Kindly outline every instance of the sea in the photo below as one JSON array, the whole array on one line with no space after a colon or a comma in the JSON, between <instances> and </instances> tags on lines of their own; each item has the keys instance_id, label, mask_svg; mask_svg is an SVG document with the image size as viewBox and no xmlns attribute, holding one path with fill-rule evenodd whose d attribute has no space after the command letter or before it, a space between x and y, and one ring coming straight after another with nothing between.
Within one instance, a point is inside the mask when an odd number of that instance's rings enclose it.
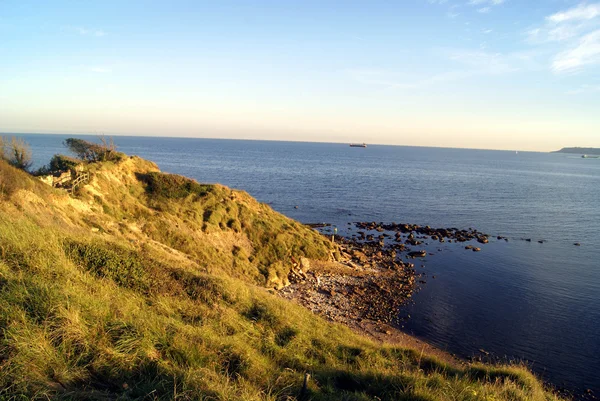
<instances>
[{"instance_id":1,"label":"sea","mask_svg":"<svg viewBox=\"0 0 600 401\"><path fill-rule=\"evenodd\" d=\"M205 183L219 183L245 191L280 212L303 223L329 223L343 235L355 235L354 222L412 223L441 228L473 228L490 235L490 244L480 245L482 252L466 251L463 244L432 242L423 246L430 254L415 263L422 280L410 304L398 312L402 318L403 330L437 347L465 358L478 357L525 363L541 378L557 388L570 390L578 398L584 394L600 396L600 159L585 159L572 154L371 145L365 148L352 148L349 144L119 136L114 138L118 150L154 161L163 171L184 175ZM53 154L67 152L62 143L68 136L58 135L26 134L21 136L30 144L37 167L47 163Z\"/></svg>"}]
</instances>

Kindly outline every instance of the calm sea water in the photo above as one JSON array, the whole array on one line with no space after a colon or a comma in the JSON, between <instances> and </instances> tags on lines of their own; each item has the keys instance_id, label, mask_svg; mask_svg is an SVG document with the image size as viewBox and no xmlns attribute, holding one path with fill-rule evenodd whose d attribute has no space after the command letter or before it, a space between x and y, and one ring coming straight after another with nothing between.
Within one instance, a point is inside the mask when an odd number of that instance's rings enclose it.
<instances>
[{"instance_id":1,"label":"calm sea water","mask_svg":"<svg viewBox=\"0 0 600 401\"><path fill-rule=\"evenodd\" d=\"M475 228L488 234L507 236L510 242L492 240L480 253L466 252L461 245L433 244L427 249L434 253L417 269L425 274L426 282L402 315L410 315L405 324L406 330L445 350L467 357L478 353L482 349L496 356L524 360L542 377L555 385L579 392L590 388L600 397L600 183L600 159L583 159L574 155L495 151L382 146L370 146L365 149L334 144L197 139L114 137L120 151L144 157L157 163L163 171L181 174L209 183L217 182L247 191L259 200L268 203L276 210L305 223L326 222L337 225L342 233L352 234L347 223L356 221L403 222L442 227ZM38 166L47 162L54 153L64 153L61 143L65 136L51 135L25 135L33 150Z\"/></svg>"}]
</instances>

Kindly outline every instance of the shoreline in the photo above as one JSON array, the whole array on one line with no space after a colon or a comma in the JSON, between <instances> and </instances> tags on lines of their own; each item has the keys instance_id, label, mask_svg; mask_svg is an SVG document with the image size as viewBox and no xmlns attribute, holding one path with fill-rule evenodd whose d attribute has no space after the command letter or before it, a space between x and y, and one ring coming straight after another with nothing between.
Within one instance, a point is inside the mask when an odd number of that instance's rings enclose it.
<instances>
[{"instance_id":1,"label":"shoreline","mask_svg":"<svg viewBox=\"0 0 600 401\"><path fill-rule=\"evenodd\" d=\"M341 262L326 262L318 263L313 261L314 269L309 271L305 281L293 283L289 286L277 291L278 296L296 303L328 321L342 324L357 333L363 335L380 344L411 348L425 355L432 355L452 366L463 366L469 362L410 334L395 326L391 320L385 321L361 317L357 314L352 315L354 303L344 302L339 298L348 297L348 292L343 291L331 292L331 286L339 287L345 284L356 285L360 286L359 282L364 278L365 273L379 273L370 269L359 271L349 268ZM403 295L399 298L403 304L411 298ZM362 301L365 305L370 302L363 297ZM367 287L370 285L365 283L362 287Z\"/></svg>"},{"instance_id":2,"label":"shoreline","mask_svg":"<svg viewBox=\"0 0 600 401\"><path fill-rule=\"evenodd\" d=\"M353 223L360 230L350 238L333 234L329 223L308 224L337 244L340 251L339 255L332 255L334 260L323 262L306 260L294 265L290 274L290 285L275 292L281 297L296 303L329 321L342 324L355 332L383 345L398 346L412 349L423 355L433 356L453 367L464 367L471 363L510 365L515 362L497 356L480 349L471 356L459 356L429 343L401 329L403 319L398 316L401 308L411 300L413 295L425 281L416 270L414 264L401 259L425 261L426 252L422 250L415 251L407 246L429 245L433 242L448 242L467 250L479 252L480 248L469 243L473 240L479 247L489 243L490 236L473 229L461 230L455 228L441 229L405 224L363 223ZM595 400L594 394L587 391L580 393L571 389L558 386L537 376L549 389L570 399ZM509 241L506 237L496 236L497 241ZM396 231L396 235L388 235L390 231Z\"/></svg>"},{"instance_id":3,"label":"shoreline","mask_svg":"<svg viewBox=\"0 0 600 401\"><path fill-rule=\"evenodd\" d=\"M441 242L448 241L464 242L474 239L487 244L487 236L474 230L453 232L454 229L434 229L405 224L355 223L357 228L381 233L379 237L363 232L359 238L350 238L322 233L336 242L340 253L332 255L334 260L328 262L310 261L304 258L293 264L289 277L290 285L278 290L277 294L302 306L329 321L343 324L352 330L381 344L396 345L413 349L424 354L432 355L452 366L464 366L468 361L433 345L402 330L398 311L412 299L413 293L418 289L421 273L416 273L414 263L401 260L403 255L410 260L424 257L427 253L422 250L413 251L406 246L419 246L424 239L430 238ZM390 235L381 232L397 228L397 235L392 239ZM328 224L312 224L312 228L328 230ZM467 246L469 250L475 247Z\"/></svg>"}]
</instances>

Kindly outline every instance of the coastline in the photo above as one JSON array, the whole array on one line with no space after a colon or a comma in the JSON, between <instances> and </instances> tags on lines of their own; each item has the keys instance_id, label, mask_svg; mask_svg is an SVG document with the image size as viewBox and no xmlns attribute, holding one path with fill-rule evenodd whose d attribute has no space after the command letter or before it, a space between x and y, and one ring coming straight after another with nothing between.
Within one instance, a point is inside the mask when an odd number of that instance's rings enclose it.
<instances>
[{"instance_id":1,"label":"coastline","mask_svg":"<svg viewBox=\"0 0 600 401\"><path fill-rule=\"evenodd\" d=\"M288 287L276 292L283 298L300 305L317 315L331 322L343 324L359 335L363 335L380 344L410 348L425 355L434 356L440 360L454 367L465 366L468 362L404 331L391 322L359 317L351 309L356 303L343 302L342 298L347 297L349 293L341 291L332 293L331 287L339 287L350 282L363 288L370 285L365 282L360 285L366 274L381 274L375 270L366 268L351 268L341 262L313 263L315 268L307 273L307 279L302 282L293 283ZM407 302L410 298L410 293L405 293L396 298L396 304ZM360 301L364 307L382 307L382 304L374 305L366 298L362 297ZM394 300L390 296L389 300Z\"/></svg>"},{"instance_id":2,"label":"coastline","mask_svg":"<svg viewBox=\"0 0 600 401\"><path fill-rule=\"evenodd\" d=\"M339 253L332 255L332 260L328 262L309 261L304 259L294 264L289 276L290 285L278 290L277 294L300 305L329 321L343 324L359 334L364 335L381 344L411 348L421 353L432 355L453 366L463 366L469 362L432 345L402 330L398 313L401 307L411 300L413 294L418 288L421 274L415 271L414 263L402 261L402 253L410 260L425 256L424 250L411 251L405 244L417 246L429 238L442 242L449 237L461 242L476 239L481 243L487 243L487 235L475 231L456 231L452 229L434 229L412 225L387 225L372 223L354 223L360 228L382 233L383 229L398 229L396 237L389 243L390 234L381 234L377 241L372 234L361 233L359 238L347 238L335 235L330 238L338 245ZM312 228L328 230L328 224L312 224ZM474 246L468 244L465 248L474 250ZM384 240L388 237L388 245ZM415 232L422 234L415 236Z\"/></svg>"}]
</instances>

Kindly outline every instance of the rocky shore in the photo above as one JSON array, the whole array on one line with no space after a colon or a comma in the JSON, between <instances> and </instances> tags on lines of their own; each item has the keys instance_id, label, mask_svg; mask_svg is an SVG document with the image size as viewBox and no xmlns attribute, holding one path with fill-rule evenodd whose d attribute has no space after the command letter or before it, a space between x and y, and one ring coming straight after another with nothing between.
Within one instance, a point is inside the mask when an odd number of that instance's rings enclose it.
<instances>
[{"instance_id":1,"label":"rocky shore","mask_svg":"<svg viewBox=\"0 0 600 401\"><path fill-rule=\"evenodd\" d=\"M424 263L429 253L423 248L434 243L453 242L457 243L474 242L481 246L488 243L488 235L473 229L463 230L455 228L434 228L412 224L358 222L353 224L357 233L347 236L337 235L327 223L310 225L338 243L339 251L330 262L311 262L304 258L295 262L289 277L290 285L279 291L280 296L294 301L329 320L343 324L383 341L424 348L453 363L459 363L456 359L405 334L398 330L401 326L399 311L425 281L415 269L415 262ZM469 244L464 248L479 252L479 247Z\"/></svg>"}]
</instances>

